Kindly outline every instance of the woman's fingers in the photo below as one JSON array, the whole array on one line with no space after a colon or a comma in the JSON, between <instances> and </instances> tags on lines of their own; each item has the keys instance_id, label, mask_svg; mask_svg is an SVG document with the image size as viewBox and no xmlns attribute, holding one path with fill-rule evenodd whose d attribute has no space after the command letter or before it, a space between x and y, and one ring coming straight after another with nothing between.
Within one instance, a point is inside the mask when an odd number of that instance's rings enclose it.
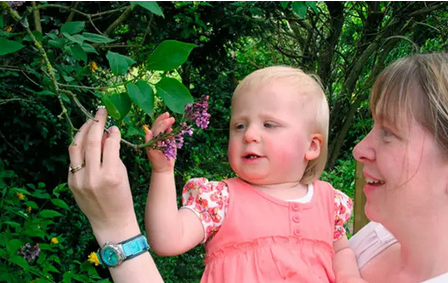
<instances>
[{"instance_id":1,"label":"woman's fingers","mask_svg":"<svg viewBox=\"0 0 448 283\"><path fill-rule=\"evenodd\" d=\"M106 121L107 116L107 112L105 108L100 108L95 115L95 120L98 122L93 122L87 135L84 147L86 156L85 160L86 164L86 167L89 167L89 171L94 175L100 169L101 165L101 153L102 139L104 130L104 126Z\"/></svg>"},{"instance_id":2,"label":"woman's fingers","mask_svg":"<svg viewBox=\"0 0 448 283\"><path fill-rule=\"evenodd\" d=\"M89 118L89 120L85 122L81 128L78 131L74 138L73 144L70 145L69 148L70 166L75 167L84 162L85 154L83 146L83 143L92 123L92 122Z\"/></svg>"},{"instance_id":3,"label":"woman's fingers","mask_svg":"<svg viewBox=\"0 0 448 283\"><path fill-rule=\"evenodd\" d=\"M120 148L121 134L119 129L115 126L109 128L109 134L107 138L106 138L104 142L103 161L103 168L105 168L107 172L113 172L114 168L116 168L116 164L121 161L119 154L120 152ZM109 168L112 171L108 171Z\"/></svg>"}]
</instances>

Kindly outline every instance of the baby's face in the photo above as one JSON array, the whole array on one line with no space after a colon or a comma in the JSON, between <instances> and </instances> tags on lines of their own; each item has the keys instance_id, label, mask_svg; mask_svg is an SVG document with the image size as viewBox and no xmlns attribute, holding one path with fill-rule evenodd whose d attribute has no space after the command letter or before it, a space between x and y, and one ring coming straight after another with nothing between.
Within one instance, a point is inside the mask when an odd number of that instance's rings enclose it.
<instances>
[{"instance_id":1,"label":"baby's face","mask_svg":"<svg viewBox=\"0 0 448 283\"><path fill-rule=\"evenodd\" d=\"M315 114L305 94L313 88L305 83L303 87L294 86L288 79L277 79L266 83L250 87L235 95L232 102L232 113L230 125L230 136L228 152L231 167L241 178L253 184L261 185L300 181L308 161L307 156L310 150L314 150L312 141L317 134L313 133Z\"/></svg>"}]
</instances>

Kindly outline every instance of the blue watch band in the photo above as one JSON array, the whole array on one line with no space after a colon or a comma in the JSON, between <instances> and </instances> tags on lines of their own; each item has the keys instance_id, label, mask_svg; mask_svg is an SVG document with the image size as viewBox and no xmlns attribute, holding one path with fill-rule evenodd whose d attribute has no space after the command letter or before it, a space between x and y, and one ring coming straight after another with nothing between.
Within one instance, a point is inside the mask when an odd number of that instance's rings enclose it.
<instances>
[{"instance_id":1,"label":"blue watch band","mask_svg":"<svg viewBox=\"0 0 448 283\"><path fill-rule=\"evenodd\" d=\"M97 253L100 263L105 265L108 267L115 267L121 265L121 263L127 260L135 257L144 253L149 250L149 246L147 242L146 237L140 234L117 244L107 242L99 249Z\"/></svg>"},{"instance_id":2,"label":"blue watch band","mask_svg":"<svg viewBox=\"0 0 448 283\"><path fill-rule=\"evenodd\" d=\"M149 249L149 246L146 237L140 234L134 237L120 243L124 252L126 259L124 260L130 259L139 255L145 252Z\"/></svg>"}]
</instances>

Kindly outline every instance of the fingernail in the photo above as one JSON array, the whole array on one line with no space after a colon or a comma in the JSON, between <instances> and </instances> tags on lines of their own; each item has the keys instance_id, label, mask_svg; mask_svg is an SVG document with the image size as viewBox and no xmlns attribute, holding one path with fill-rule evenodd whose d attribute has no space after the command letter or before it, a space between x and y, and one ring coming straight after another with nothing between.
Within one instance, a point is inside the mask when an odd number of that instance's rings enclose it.
<instances>
[{"instance_id":1,"label":"fingernail","mask_svg":"<svg viewBox=\"0 0 448 283\"><path fill-rule=\"evenodd\" d=\"M102 107L98 109L98 113L102 115L106 114L106 110L105 107Z\"/></svg>"}]
</instances>

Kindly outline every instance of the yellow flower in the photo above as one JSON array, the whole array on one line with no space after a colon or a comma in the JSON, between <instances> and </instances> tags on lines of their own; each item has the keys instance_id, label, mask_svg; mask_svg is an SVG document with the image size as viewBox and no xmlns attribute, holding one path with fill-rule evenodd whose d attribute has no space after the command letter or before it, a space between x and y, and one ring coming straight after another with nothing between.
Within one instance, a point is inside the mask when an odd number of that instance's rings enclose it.
<instances>
[{"instance_id":1,"label":"yellow flower","mask_svg":"<svg viewBox=\"0 0 448 283\"><path fill-rule=\"evenodd\" d=\"M126 125L124 121L123 121L121 125L121 126L125 126Z\"/></svg>"},{"instance_id":2,"label":"yellow flower","mask_svg":"<svg viewBox=\"0 0 448 283\"><path fill-rule=\"evenodd\" d=\"M16 195L18 199L23 200L25 199L24 195L25 194L16 192Z\"/></svg>"},{"instance_id":3,"label":"yellow flower","mask_svg":"<svg viewBox=\"0 0 448 283\"><path fill-rule=\"evenodd\" d=\"M29 206L27 208L28 213L31 213L32 208Z\"/></svg>"},{"instance_id":4,"label":"yellow flower","mask_svg":"<svg viewBox=\"0 0 448 283\"><path fill-rule=\"evenodd\" d=\"M91 262L89 263L96 265L94 266L98 266L100 262L99 261L97 254L95 252L91 252L89 256L88 257L88 262Z\"/></svg>"},{"instance_id":5,"label":"yellow flower","mask_svg":"<svg viewBox=\"0 0 448 283\"><path fill-rule=\"evenodd\" d=\"M94 73L97 69L98 71L98 67L96 62L91 62L90 64L91 68L91 72Z\"/></svg>"},{"instance_id":6,"label":"yellow flower","mask_svg":"<svg viewBox=\"0 0 448 283\"><path fill-rule=\"evenodd\" d=\"M54 236L51 240L52 243L54 244L58 244L59 243L57 238L55 237Z\"/></svg>"},{"instance_id":7,"label":"yellow flower","mask_svg":"<svg viewBox=\"0 0 448 283\"><path fill-rule=\"evenodd\" d=\"M10 26L6 29L6 33L10 33L12 29L12 27Z\"/></svg>"},{"instance_id":8,"label":"yellow flower","mask_svg":"<svg viewBox=\"0 0 448 283\"><path fill-rule=\"evenodd\" d=\"M142 127L145 132L149 130L149 126L145 124L145 125L142 126Z\"/></svg>"}]
</instances>

